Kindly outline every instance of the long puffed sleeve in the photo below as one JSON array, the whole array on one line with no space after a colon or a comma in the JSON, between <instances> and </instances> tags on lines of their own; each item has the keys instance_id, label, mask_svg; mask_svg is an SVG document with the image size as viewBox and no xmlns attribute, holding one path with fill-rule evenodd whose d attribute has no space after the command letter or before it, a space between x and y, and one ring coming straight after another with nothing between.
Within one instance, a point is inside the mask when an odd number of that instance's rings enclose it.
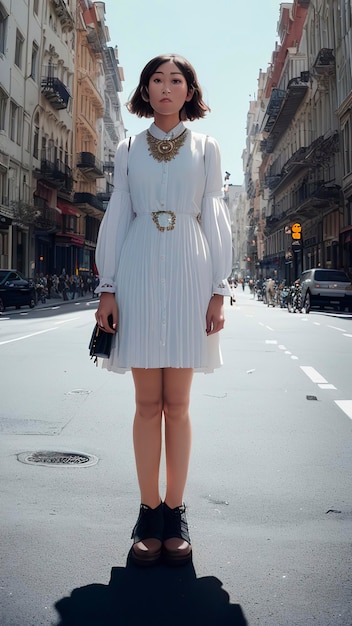
<instances>
[{"instance_id":1,"label":"long puffed sleeve","mask_svg":"<svg viewBox=\"0 0 352 626\"><path fill-rule=\"evenodd\" d=\"M217 143L213 138L208 137L206 143L205 155L206 185L202 203L201 219L202 227L208 242L211 254L213 269L213 293L222 295L231 296L231 293L227 279L230 275L232 270L232 236L228 209L223 199L221 166L221 162L219 148Z\"/></svg>"},{"instance_id":2,"label":"long puffed sleeve","mask_svg":"<svg viewBox=\"0 0 352 626\"><path fill-rule=\"evenodd\" d=\"M107 209L99 229L96 252L96 264L98 271L100 281L98 286L94 292L98 293L106 292L115 293L117 288L116 283L116 276L122 247L127 233L134 216L132 206L127 175L128 145L128 140L123 140L118 146L116 151L114 167L114 189Z\"/></svg>"}]
</instances>

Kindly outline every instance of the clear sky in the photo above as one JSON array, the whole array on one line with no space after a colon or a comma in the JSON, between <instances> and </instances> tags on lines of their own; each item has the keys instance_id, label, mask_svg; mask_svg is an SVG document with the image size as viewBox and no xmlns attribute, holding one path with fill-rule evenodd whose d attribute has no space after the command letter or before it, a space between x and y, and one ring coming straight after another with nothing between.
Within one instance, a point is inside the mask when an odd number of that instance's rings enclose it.
<instances>
[{"instance_id":1,"label":"clear sky","mask_svg":"<svg viewBox=\"0 0 352 626\"><path fill-rule=\"evenodd\" d=\"M174 2L167 0L105 0L106 18L111 40L109 45L119 48L119 63L124 68L125 80L120 98L123 106L138 83L141 71L150 59L160 54L175 52L185 57L194 65L205 99L212 111L204 119L186 124L192 129L215 137L219 143L222 156L222 169L231 173L230 184L242 184L243 178L241 154L245 146L247 114L250 100L254 99L257 89L257 82L260 68L266 71L277 39L277 25L281 3L277 0L214 0L210 3L193 0L178 0ZM122 106L123 120L128 136L138 133L148 127L152 120L140 119L128 113L126 107Z\"/></svg>"}]
</instances>

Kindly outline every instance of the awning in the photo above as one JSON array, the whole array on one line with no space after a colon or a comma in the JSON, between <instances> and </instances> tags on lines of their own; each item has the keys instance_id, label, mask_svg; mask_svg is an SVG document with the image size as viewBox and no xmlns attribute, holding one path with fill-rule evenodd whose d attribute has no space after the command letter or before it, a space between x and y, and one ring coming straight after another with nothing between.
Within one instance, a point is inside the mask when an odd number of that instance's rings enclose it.
<instances>
[{"instance_id":1,"label":"awning","mask_svg":"<svg viewBox=\"0 0 352 626\"><path fill-rule=\"evenodd\" d=\"M78 247L82 247L84 246L85 238L82 236L76 234L57 232L59 233L56 233L57 240L57 244L60 245L65 246L70 245L74 245Z\"/></svg>"},{"instance_id":2,"label":"awning","mask_svg":"<svg viewBox=\"0 0 352 626\"><path fill-rule=\"evenodd\" d=\"M346 245L351 243L352 241L352 230L351 226L344 228L340 233L341 238L342 242L342 245Z\"/></svg>"},{"instance_id":3,"label":"awning","mask_svg":"<svg viewBox=\"0 0 352 626\"><path fill-rule=\"evenodd\" d=\"M60 213L66 215L72 215L76 217L80 217L80 213L71 205L58 199L57 201L57 205L56 210Z\"/></svg>"}]
</instances>

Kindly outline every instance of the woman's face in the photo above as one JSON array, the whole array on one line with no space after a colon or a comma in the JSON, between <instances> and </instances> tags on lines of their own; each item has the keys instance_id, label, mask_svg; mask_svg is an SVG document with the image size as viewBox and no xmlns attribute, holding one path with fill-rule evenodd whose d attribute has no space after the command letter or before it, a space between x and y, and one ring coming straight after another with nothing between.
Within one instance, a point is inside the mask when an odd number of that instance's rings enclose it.
<instances>
[{"instance_id":1,"label":"woman's face","mask_svg":"<svg viewBox=\"0 0 352 626\"><path fill-rule=\"evenodd\" d=\"M175 121L175 126L179 121L179 113L186 101L190 101L193 96L193 91L188 89L187 82L180 69L172 61L168 61L159 66L150 78L148 87L150 104L154 112L155 121L159 118L169 118Z\"/></svg>"}]
</instances>

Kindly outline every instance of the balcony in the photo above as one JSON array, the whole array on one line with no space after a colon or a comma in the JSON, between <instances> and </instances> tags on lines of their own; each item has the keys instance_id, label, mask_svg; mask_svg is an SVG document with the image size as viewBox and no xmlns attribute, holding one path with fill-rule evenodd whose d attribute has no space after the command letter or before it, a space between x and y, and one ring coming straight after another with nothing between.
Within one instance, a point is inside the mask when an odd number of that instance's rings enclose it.
<instances>
[{"instance_id":1,"label":"balcony","mask_svg":"<svg viewBox=\"0 0 352 626\"><path fill-rule=\"evenodd\" d=\"M95 54L101 53L103 48L103 44L100 40L99 34L98 33L96 29L92 25L88 24L87 26L86 35L87 40L92 50Z\"/></svg>"},{"instance_id":2,"label":"balcony","mask_svg":"<svg viewBox=\"0 0 352 626\"><path fill-rule=\"evenodd\" d=\"M341 186L334 184L326 183L323 181L318 181L309 185L302 185L299 191L299 197L303 205L308 199L313 206L316 207L324 208L339 202L341 194Z\"/></svg>"},{"instance_id":3,"label":"balcony","mask_svg":"<svg viewBox=\"0 0 352 626\"><path fill-rule=\"evenodd\" d=\"M104 206L97 196L90 193L84 192L76 192L74 195L74 203L85 211L85 213L94 217L99 217L101 218L104 211Z\"/></svg>"},{"instance_id":4,"label":"balcony","mask_svg":"<svg viewBox=\"0 0 352 626\"><path fill-rule=\"evenodd\" d=\"M286 96L286 91L279 89L272 89L271 95L269 103L266 112L266 114L268 117L266 124L264 128L264 131L269 133L274 125L282 106L282 104Z\"/></svg>"},{"instance_id":5,"label":"balcony","mask_svg":"<svg viewBox=\"0 0 352 626\"><path fill-rule=\"evenodd\" d=\"M265 177L265 187L269 188L270 190L274 190L279 184L281 181L282 177L279 173L279 175L269 175Z\"/></svg>"},{"instance_id":6,"label":"balcony","mask_svg":"<svg viewBox=\"0 0 352 626\"><path fill-rule=\"evenodd\" d=\"M104 170L103 163L95 157L95 155L89 152L82 152L77 154L77 158L76 163L77 167L85 174L85 176L92 180L99 178L104 176Z\"/></svg>"},{"instance_id":7,"label":"balcony","mask_svg":"<svg viewBox=\"0 0 352 626\"><path fill-rule=\"evenodd\" d=\"M56 14L60 21L63 30L72 31L74 28L74 21L73 17L69 11L66 0L53 0L54 8Z\"/></svg>"},{"instance_id":8,"label":"balcony","mask_svg":"<svg viewBox=\"0 0 352 626\"><path fill-rule=\"evenodd\" d=\"M321 166L329 162L334 154L339 151L339 134L338 130L321 136L314 140L307 149L304 159L304 163L309 167L316 167Z\"/></svg>"},{"instance_id":9,"label":"balcony","mask_svg":"<svg viewBox=\"0 0 352 626\"><path fill-rule=\"evenodd\" d=\"M270 109L270 102L266 113L277 111L276 116L272 114L269 118L264 129L269 135L266 140L265 152L269 154L273 152L278 142L286 132L290 124L301 104L308 90L309 72L302 72L300 77L294 78L289 81L284 98L282 95L282 90L272 90L281 92L280 98L276 98L276 109L274 105ZM279 109L279 101L281 97L281 103Z\"/></svg>"},{"instance_id":10,"label":"balcony","mask_svg":"<svg viewBox=\"0 0 352 626\"><path fill-rule=\"evenodd\" d=\"M312 217L317 215L321 215L322 210L328 210L337 208L339 206L341 199L341 187L335 184L327 183L323 181L318 181L309 184L303 183L296 193L296 198L294 199L295 209L294 213L299 217L307 216Z\"/></svg>"},{"instance_id":11,"label":"balcony","mask_svg":"<svg viewBox=\"0 0 352 626\"><path fill-rule=\"evenodd\" d=\"M34 206L36 209L36 214L35 218L34 223L36 230L41 231L47 231L54 232L58 230L57 213L54 209L48 206L46 201L38 196L34 196Z\"/></svg>"},{"instance_id":12,"label":"balcony","mask_svg":"<svg viewBox=\"0 0 352 626\"><path fill-rule=\"evenodd\" d=\"M52 107L56 110L66 109L68 105L70 94L66 86L62 83L60 79L52 75L53 70L50 67L48 70L48 75L44 76L41 81L41 92L50 103Z\"/></svg>"},{"instance_id":13,"label":"balcony","mask_svg":"<svg viewBox=\"0 0 352 626\"><path fill-rule=\"evenodd\" d=\"M70 169L63 162L58 159L52 160L49 150L47 154L46 150L42 151L42 156L40 165L40 169L34 170L34 178L41 179L45 180L55 187L59 188L65 186L67 179L67 169Z\"/></svg>"},{"instance_id":14,"label":"balcony","mask_svg":"<svg viewBox=\"0 0 352 626\"><path fill-rule=\"evenodd\" d=\"M97 195L98 200L102 202L103 203L108 203L111 197L111 192L98 192Z\"/></svg>"},{"instance_id":15,"label":"balcony","mask_svg":"<svg viewBox=\"0 0 352 626\"><path fill-rule=\"evenodd\" d=\"M313 65L314 72L320 76L330 76L335 74L335 58L333 53L333 49L322 48L319 52L315 61Z\"/></svg>"}]
</instances>

